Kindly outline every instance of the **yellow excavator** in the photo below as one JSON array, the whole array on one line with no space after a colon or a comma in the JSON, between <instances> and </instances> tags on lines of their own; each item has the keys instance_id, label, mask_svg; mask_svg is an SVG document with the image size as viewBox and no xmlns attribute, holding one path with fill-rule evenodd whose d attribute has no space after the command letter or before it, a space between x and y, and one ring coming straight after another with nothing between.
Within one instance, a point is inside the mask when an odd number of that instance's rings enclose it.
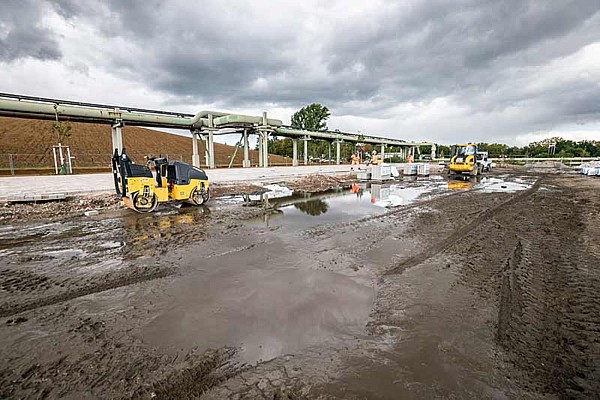
<instances>
[{"instance_id":1,"label":"yellow excavator","mask_svg":"<svg viewBox=\"0 0 600 400\"><path fill-rule=\"evenodd\" d=\"M185 202L198 206L208 201L210 197L209 181L205 172L201 169L180 161L170 161L162 157L146 157L146 165L135 164L127 155L124 148L120 155L116 148L112 160L113 174L116 193L121 197L124 205L140 213L149 213L155 210L159 203L171 201L178 201Z\"/></svg>"},{"instance_id":2,"label":"yellow excavator","mask_svg":"<svg viewBox=\"0 0 600 400\"><path fill-rule=\"evenodd\" d=\"M476 176L482 173L482 172L491 170L492 166L491 161L488 160L488 152L479 151L477 144L469 143L467 144L458 144L453 146L452 155L449 164L449 172L451 175L458 174L467 174L471 176Z\"/></svg>"}]
</instances>

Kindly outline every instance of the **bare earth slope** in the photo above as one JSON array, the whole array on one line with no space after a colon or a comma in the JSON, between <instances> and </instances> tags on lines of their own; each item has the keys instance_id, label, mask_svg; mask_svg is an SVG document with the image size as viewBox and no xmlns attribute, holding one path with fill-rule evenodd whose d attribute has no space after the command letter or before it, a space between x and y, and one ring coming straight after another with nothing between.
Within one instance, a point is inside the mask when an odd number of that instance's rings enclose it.
<instances>
[{"instance_id":1,"label":"bare earth slope","mask_svg":"<svg viewBox=\"0 0 600 400\"><path fill-rule=\"evenodd\" d=\"M52 130L53 121L13 118L0 118L0 168L8 168L8 154L13 154L14 164L16 168L33 167L53 167L52 146L57 144L57 139ZM124 145L131 157L139 162L146 154L159 155L167 155L171 158L191 162L192 144L191 137L137 127L124 127L123 132ZM71 155L75 157L73 167L106 167L110 166L111 130L108 125L72 123L72 135L61 144L70 146ZM227 166L235 147L215 142L216 166ZM285 165L286 161L282 156L270 155L271 164ZM233 165L242 166L243 151L239 148ZM258 151L250 150L250 158L253 165L258 163ZM204 151L200 143L201 163L205 166Z\"/></svg>"}]
</instances>

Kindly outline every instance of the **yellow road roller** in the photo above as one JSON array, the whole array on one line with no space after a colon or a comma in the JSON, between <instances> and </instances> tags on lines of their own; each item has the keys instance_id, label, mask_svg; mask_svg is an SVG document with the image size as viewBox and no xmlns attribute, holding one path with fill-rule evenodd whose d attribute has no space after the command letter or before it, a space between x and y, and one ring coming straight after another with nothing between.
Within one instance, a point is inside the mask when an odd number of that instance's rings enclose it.
<instances>
[{"instance_id":1,"label":"yellow road roller","mask_svg":"<svg viewBox=\"0 0 600 400\"><path fill-rule=\"evenodd\" d=\"M140 213L149 213L155 210L159 203L171 201L185 202L198 206L208 201L210 197L209 180L204 170L179 161L170 161L163 157L146 157L145 165L134 163L127 155L124 148L120 155L116 148L112 160L112 165L115 188L117 195L121 197L124 204L128 207Z\"/></svg>"}]
</instances>

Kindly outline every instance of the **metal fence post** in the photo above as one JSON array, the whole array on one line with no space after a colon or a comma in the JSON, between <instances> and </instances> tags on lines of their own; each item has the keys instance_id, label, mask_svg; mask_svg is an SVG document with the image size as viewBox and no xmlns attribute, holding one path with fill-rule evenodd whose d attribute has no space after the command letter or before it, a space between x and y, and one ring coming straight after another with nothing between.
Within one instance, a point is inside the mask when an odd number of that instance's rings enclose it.
<instances>
[{"instance_id":1,"label":"metal fence post","mask_svg":"<svg viewBox=\"0 0 600 400\"><path fill-rule=\"evenodd\" d=\"M8 154L9 162L9 167L11 171L11 175L15 175L14 165L13 160L13 156L12 154Z\"/></svg>"}]
</instances>

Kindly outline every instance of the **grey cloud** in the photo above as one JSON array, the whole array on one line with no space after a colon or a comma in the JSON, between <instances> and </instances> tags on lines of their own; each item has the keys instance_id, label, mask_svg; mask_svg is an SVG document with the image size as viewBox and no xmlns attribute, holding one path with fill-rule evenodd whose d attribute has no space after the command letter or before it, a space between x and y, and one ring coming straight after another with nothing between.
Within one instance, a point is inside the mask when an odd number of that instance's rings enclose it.
<instances>
[{"instance_id":1,"label":"grey cloud","mask_svg":"<svg viewBox=\"0 0 600 400\"><path fill-rule=\"evenodd\" d=\"M43 9L42 5L34 0L5 0L0 3L0 26L4 32L0 37L0 61L10 62L18 59L31 57L42 60L56 60L61 58L61 52L55 36L51 30L40 25L41 19L43 15Z\"/></svg>"},{"instance_id":2,"label":"grey cloud","mask_svg":"<svg viewBox=\"0 0 600 400\"><path fill-rule=\"evenodd\" d=\"M486 0L383 2L380 8L367 10L365 15L339 15L335 8L345 4L333 1L311 13L303 10L296 15L286 9L285 3L207 1L195 2L180 0L111 0L99 3L91 0L47 0L57 13L71 23L92 26L105 43L127 43L126 51L110 45L98 48L99 56L94 66L163 93L170 104L193 103L213 103L228 109L282 107L297 108L314 101L326 104L335 115L349 115L393 120L396 107L409 103L425 104L441 97L448 98L477 117L493 114L497 119L506 110L520 109L524 130L550 123L600 121L600 113L592 104L598 104L600 88L582 79L532 92L523 88L538 68L574 53L600 38L600 3L596 0L559 1L537 0ZM14 31L15 54L8 56L0 41L0 58L34 56L52 58L61 57L53 33L43 31ZM41 16L26 7L31 15L15 12L17 1L8 2L12 14L36 21ZM514 120L505 124L512 129Z\"/></svg>"},{"instance_id":3,"label":"grey cloud","mask_svg":"<svg viewBox=\"0 0 600 400\"><path fill-rule=\"evenodd\" d=\"M599 7L597 1L553 3L554 7L549 7L547 2L519 2L463 2L457 7L444 2L437 9L434 5L415 9L410 15L402 15L400 11L383 15L378 31L365 33L355 27L342 26L339 33L330 40L327 50L331 55L330 70L335 74L347 66L358 61L366 65L366 76L385 77L378 91L382 93L393 92L398 102L409 101L419 101L448 94L471 97L475 92L485 90L494 85L501 74L507 69L550 62L553 58L569 54L585 44L575 38L561 40L598 13ZM600 29L597 25L589 28L599 35ZM336 41L339 36L344 38L342 44ZM550 46L545 46L549 42L557 42ZM541 46L546 51L539 52Z\"/></svg>"},{"instance_id":4,"label":"grey cloud","mask_svg":"<svg viewBox=\"0 0 600 400\"><path fill-rule=\"evenodd\" d=\"M499 1L419 2L406 7L399 3L391 3L379 13L352 20L331 20L335 27L330 34L315 38L314 48L301 46L297 41L304 33L301 19L290 25L274 23L264 16L254 14L242 5L237 8L227 3L204 2L200 5L191 5L186 2L110 1L101 6L74 6L73 0L54 0L71 15L78 12L108 37L118 35L134 43L142 51L133 58L128 54L113 54L107 67L128 72L153 88L173 95L194 96L200 101L221 103L230 107L261 103L272 103L282 106L297 107L312 101L322 101L341 114L368 114L409 101L428 101L436 97L451 95L466 101L491 88L505 69L546 62L574 51L585 43L570 35L598 12L597 1L548 2L544 1ZM325 76L311 76L307 72L312 62L323 62L326 67ZM258 78L265 78L271 87L261 91L250 85ZM600 34L600 28L591 26L593 33Z\"/></svg>"}]
</instances>

